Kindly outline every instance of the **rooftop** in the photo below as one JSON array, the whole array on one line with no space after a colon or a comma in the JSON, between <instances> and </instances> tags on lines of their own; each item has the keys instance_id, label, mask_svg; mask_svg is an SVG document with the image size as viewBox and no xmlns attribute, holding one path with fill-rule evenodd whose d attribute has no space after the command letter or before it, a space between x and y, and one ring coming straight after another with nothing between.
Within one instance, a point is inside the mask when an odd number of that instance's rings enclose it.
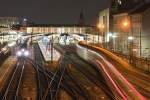
<instances>
[{"instance_id":1,"label":"rooftop","mask_svg":"<svg viewBox=\"0 0 150 100\"><path fill-rule=\"evenodd\" d=\"M89 25L85 25L71 24L35 24L27 26L30 27L94 27L96 26Z\"/></svg>"},{"instance_id":2,"label":"rooftop","mask_svg":"<svg viewBox=\"0 0 150 100\"><path fill-rule=\"evenodd\" d=\"M145 11L146 9L150 8L150 2L148 1L149 2L144 2L134 8L135 9L130 10L129 14L141 13Z\"/></svg>"}]
</instances>

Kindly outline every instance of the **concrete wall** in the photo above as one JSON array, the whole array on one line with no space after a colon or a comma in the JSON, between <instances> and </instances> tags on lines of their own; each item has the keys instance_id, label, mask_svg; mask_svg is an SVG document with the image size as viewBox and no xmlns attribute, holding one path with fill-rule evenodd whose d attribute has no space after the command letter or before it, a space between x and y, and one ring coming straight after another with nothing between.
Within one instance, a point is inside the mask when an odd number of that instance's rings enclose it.
<instances>
[{"instance_id":1,"label":"concrete wall","mask_svg":"<svg viewBox=\"0 0 150 100\"><path fill-rule=\"evenodd\" d=\"M110 26L110 11L108 7L107 9L105 9L99 13L99 24L103 25L104 27L104 29L102 31L104 32L105 42L109 42L108 36L107 38L110 28L109 24Z\"/></svg>"}]
</instances>

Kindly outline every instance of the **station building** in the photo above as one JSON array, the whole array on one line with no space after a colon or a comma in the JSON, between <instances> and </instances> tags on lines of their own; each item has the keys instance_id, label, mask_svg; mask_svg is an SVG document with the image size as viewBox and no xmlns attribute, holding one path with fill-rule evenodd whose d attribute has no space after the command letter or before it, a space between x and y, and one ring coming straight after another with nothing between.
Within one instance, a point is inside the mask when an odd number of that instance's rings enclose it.
<instances>
[{"instance_id":1,"label":"station building","mask_svg":"<svg viewBox=\"0 0 150 100\"><path fill-rule=\"evenodd\" d=\"M65 33L72 34L76 33L83 34L90 34L94 32L95 28L95 26L83 25L85 26L81 25L72 25L74 24L69 25L63 24L64 25L60 24L35 24L37 25L32 25L25 27L21 27L21 31L28 34L33 33L33 34L36 33L46 34L47 33L58 33L56 34Z\"/></svg>"},{"instance_id":2,"label":"station building","mask_svg":"<svg viewBox=\"0 0 150 100\"><path fill-rule=\"evenodd\" d=\"M116 39L115 37L116 49L117 50L123 52L121 53L129 54L131 46L132 46L133 55L139 57L144 57L149 58L150 56L150 39L149 41L150 35L150 31L149 27L150 25L150 19L149 21L150 15L150 3L141 3L141 4L128 12L122 13L120 13L113 15L113 32L116 33L117 37ZM130 40L129 37L133 36L133 40Z\"/></svg>"},{"instance_id":3,"label":"station building","mask_svg":"<svg viewBox=\"0 0 150 100\"><path fill-rule=\"evenodd\" d=\"M112 44L107 46L107 48L116 51L114 52L119 52L124 54L126 55L130 55L131 52L134 56L139 57L150 58L150 40L149 42L150 34L150 27L149 29L150 23L150 19L149 21L150 15L150 1L148 0L140 0L134 1L126 0L126 3L122 3L125 1L121 0L111 0L113 1L111 7L111 9L105 9L99 13L99 23L104 26L103 27L101 30L104 35L103 34L105 44ZM123 5L127 5L130 4L129 7Z\"/></svg>"},{"instance_id":4,"label":"station building","mask_svg":"<svg viewBox=\"0 0 150 100\"><path fill-rule=\"evenodd\" d=\"M85 25L71 24L36 24L34 25L30 25L25 27L21 27L20 31L27 34L33 34L31 35L38 34L45 34L52 33L60 35L63 33L68 34L74 35L78 35L81 36L81 35L86 37L88 41L90 41L92 43L102 43L102 38L101 33L100 35L96 27L96 26Z\"/></svg>"}]
</instances>

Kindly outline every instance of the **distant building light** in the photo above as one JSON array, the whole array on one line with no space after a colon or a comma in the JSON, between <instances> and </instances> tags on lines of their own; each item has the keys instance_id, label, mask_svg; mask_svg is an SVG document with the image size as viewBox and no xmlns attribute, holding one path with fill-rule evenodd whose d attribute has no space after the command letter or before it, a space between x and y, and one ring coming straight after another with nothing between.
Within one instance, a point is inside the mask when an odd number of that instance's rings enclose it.
<instances>
[{"instance_id":1,"label":"distant building light","mask_svg":"<svg viewBox=\"0 0 150 100\"><path fill-rule=\"evenodd\" d=\"M112 37L114 35L112 33L108 33L108 37Z\"/></svg>"},{"instance_id":2,"label":"distant building light","mask_svg":"<svg viewBox=\"0 0 150 100\"><path fill-rule=\"evenodd\" d=\"M123 4L122 3L121 0L118 0L119 5Z\"/></svg>"},{"instance_id":3,"label":"distant building light","mask_svg":"<svg viewBox=\"0 0 150 100\"><path fill-rule=\"evenodd\" d=\"M25 19L24 17L23 21L27 21L26 17Z\"/></svg>"},{"instance_id":4,"label":"distant building light","mask_svg":"<svg viewBox=\"0 0 150 100\"><path fill-rule=\"evenodd\" d=\"M129 36L128 39L129 40L133 40L135 38L133 36Z\"/></svg>"},{"instance_id":5,"label":"distant building light","mask_svg":"<svg viewBox=\"0 0 150 100\"><path fill-rule=\"evenodd\" d=\"M114 38L117 38L117 36L115 35L111 36Z\"/></svg>"},{"instance_id":6,"label":"distant building light","mask_svg":"<svg viewBox=\"0 0 150 100\"><path fill-rule=\"evenodd\" d=\"M19 22L16 23L19 24Z\"/></svg>"}]
</instances>

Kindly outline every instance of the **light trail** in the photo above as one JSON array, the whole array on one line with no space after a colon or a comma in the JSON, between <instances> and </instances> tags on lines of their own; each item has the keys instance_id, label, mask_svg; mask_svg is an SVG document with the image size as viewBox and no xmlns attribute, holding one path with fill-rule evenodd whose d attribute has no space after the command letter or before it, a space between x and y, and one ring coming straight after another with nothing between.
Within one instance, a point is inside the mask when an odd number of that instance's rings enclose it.
<instances>
[{"instance_id":1,"label":"light trail","mask_svg":"<svg viewBox=\"0 0 150 100\"><path fill-rule=\"evenodd\" d=\"M104 76L107 80L107 82L108 80L110 84L111 83L118 93L115 95L119 94L122 99L125 100L129 99L136 100L145 100L147 99L143 97L134 87L130 82L127 82L129 81L125 78L124 77L115 67L115 66L106 59L101 55L97 52L100 51L96 48L89 46L88 46L90 49L83 47L79 45L77 45L78 49L81 51L85 50L87 53L82 53L85 54L81 56L86 56L87 54L88 53L93 54L97 56L95 59L94 58L96 64L100 70L103 74ZM111 90L113 88L108 84L110 86ZM91 59L92 61L94 60L92 59ZM115 93L116 92L112 91L113 92ZM107 79L106 77L107 75ZM92 50L93 49L95 50Z\"/></svg>"}]
</instances>

